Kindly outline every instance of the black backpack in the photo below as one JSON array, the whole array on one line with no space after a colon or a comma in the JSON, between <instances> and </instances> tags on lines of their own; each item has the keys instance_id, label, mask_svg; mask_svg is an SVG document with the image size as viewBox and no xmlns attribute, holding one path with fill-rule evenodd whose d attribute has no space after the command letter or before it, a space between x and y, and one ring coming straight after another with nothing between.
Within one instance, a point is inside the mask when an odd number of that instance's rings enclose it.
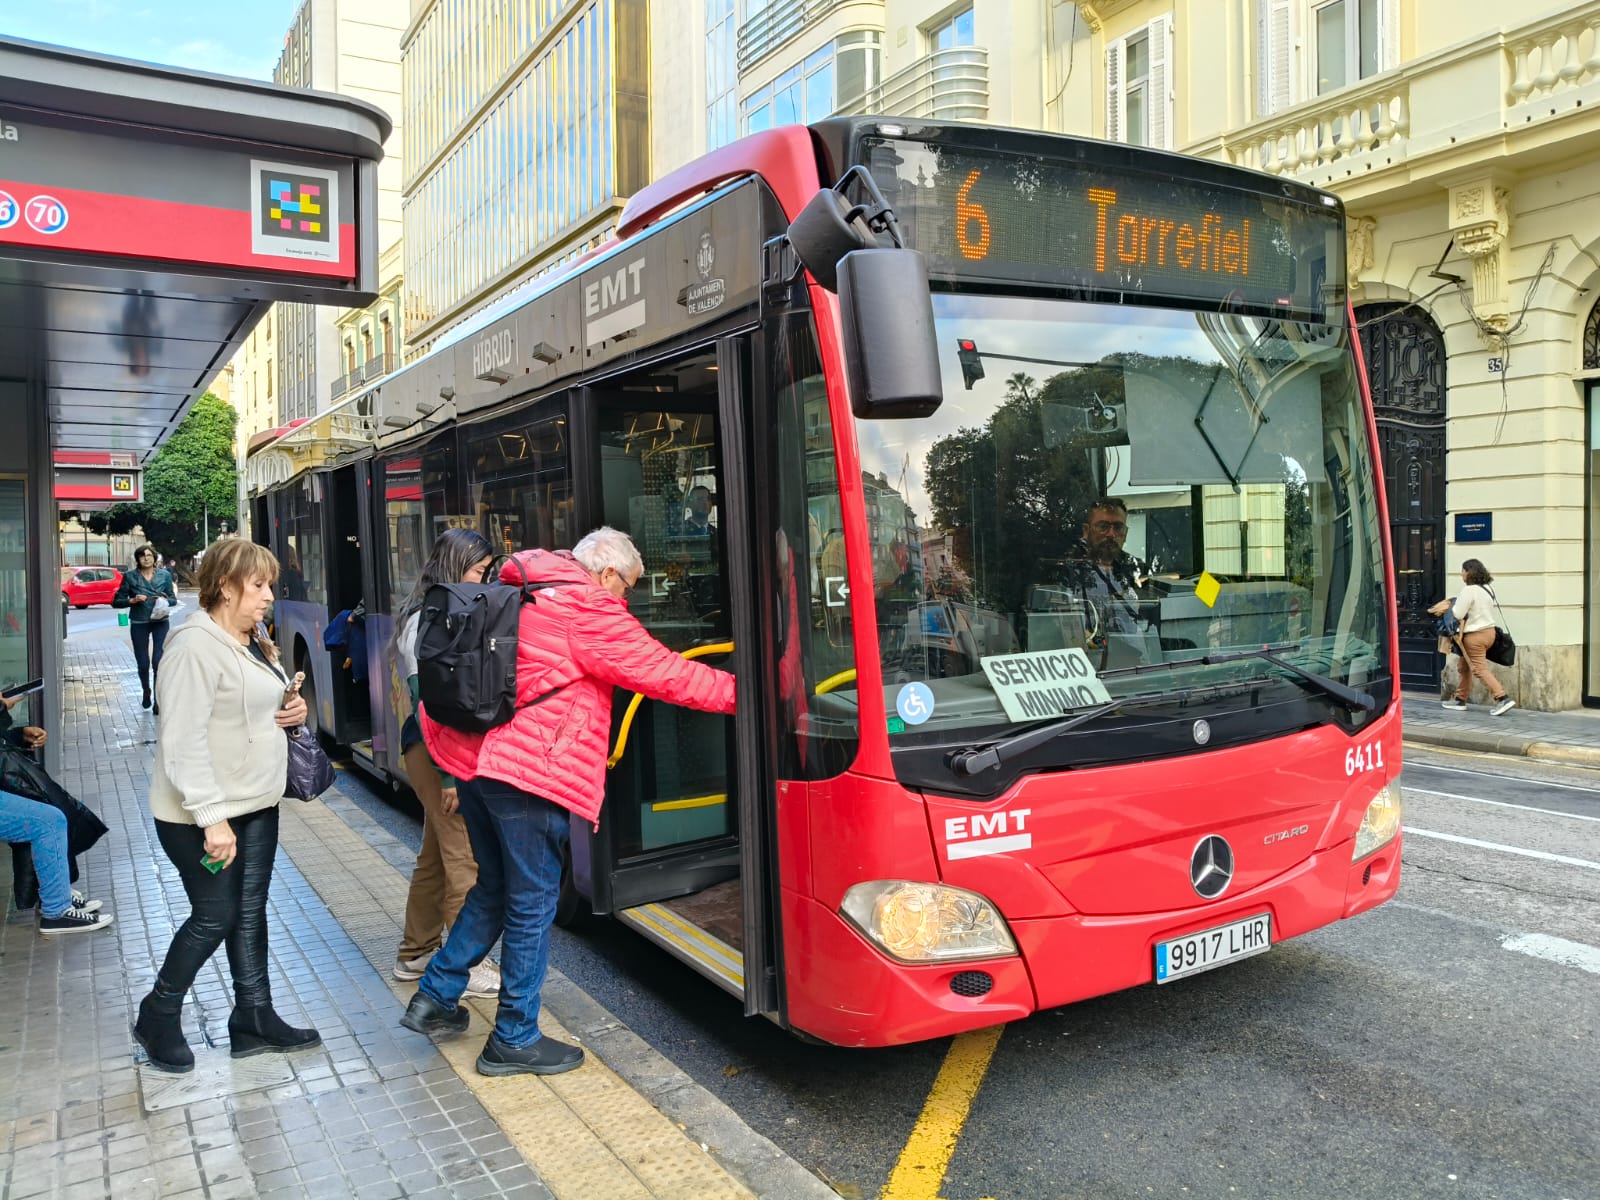
<instances>
[{"instance_id":1,"label":"black backpack","mask_svg":"<svg viewBox=\"0 0 1600 1200\"><path fill-rule=\"evenodd\" d=\"M461 732L482 733L509 722L516 710L517 668L520 610L523 602L535 602L534 592L550 584L456 583L431 585L420 608L416 649L419 695L428 716L438 723Z\"/></svg>"}]
</instances>

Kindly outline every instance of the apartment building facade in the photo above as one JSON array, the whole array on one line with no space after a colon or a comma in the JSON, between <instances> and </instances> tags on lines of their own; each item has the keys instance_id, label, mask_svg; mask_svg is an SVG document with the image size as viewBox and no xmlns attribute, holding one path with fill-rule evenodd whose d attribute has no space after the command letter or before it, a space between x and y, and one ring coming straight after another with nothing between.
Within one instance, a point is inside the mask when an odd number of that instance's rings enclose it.
<instances>
[{"instance_id":1,"label":"apartment building facade","mask_svg":"<svg viewBox=\"0 0 1600 1200\"><path fill-rule=\"evenodd\" d=\"M403 164L404 334L410 354L424 353L451 325L610 237L625 199L650 176L650 4L645 0L413 0L401 43L407 137Z\"/></svg>"},{"instance_id":2,"label":"apartment building facade","mask_svg":"<svg viewBox=\"0 0 1600 1200\"><path fill-rule=\"evenodd\" d=\"M304 0L286 33L284 47L273 73L274 83L347 95L374 103L395 119L378 172L378 245L381 253L401 238L402 160L405 136L401 95L400 42L408 13L398 0ZM275 307L276 426L310 417L333 403L337 384L347 376L337 309L281 303ZM374 348L377 356L397 357L399 344Z\"/></svg>"},{"instance_id":3,"label":"apartment building facade","mask_svg":"<svg viewBox=\"0 0 1600 1200\"><path fill-rule=\"evenodd\" d=\"M836 112L973 120L1094 136L1214 157L1338 192L1349 208L1349 284L1376 406L1390 501L1402 640L1420 646L1434 637L1426 606L1455 588L1461 561L1474 556L1489 565L1519 646L1518 664L1501 675L1521 704L1550 710L1600 702L1600 155L1600 1L1533 0L1510 11L1484 0L1027 0L701 0L655 31L654 61L670 64L652 82L656 174L744 132ZM1409 686L1449 685L1456 668L1440 660L1441 673L1408 676Z\"/></svg>"}]
</instances>

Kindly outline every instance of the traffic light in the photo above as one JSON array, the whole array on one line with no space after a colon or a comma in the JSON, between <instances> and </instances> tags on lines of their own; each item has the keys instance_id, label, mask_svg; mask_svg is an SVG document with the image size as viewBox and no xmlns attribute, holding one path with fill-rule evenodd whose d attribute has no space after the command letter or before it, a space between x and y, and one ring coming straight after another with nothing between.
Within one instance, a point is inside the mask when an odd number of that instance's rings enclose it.
<instances>
[{"instance_id":1,"label":"traffic light","mask_svg":"<svg viewBox=\"0 0 1600 1200\"><path fill-rule=\"evenodd\" d=\"M958 354L966 390L971 390L975 382L985 377L985 371L975 342L969 339L958 339Z\"/></svg>"}]
</instances>

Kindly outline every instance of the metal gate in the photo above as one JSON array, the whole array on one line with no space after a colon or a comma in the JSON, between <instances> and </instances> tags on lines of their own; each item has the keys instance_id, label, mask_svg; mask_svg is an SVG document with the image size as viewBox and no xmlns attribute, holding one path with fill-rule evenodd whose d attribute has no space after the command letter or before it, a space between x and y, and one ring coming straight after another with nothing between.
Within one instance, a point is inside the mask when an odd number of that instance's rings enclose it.
<instances>
[{"instance_id":1,"label":"metal gate","mask_svg":"<svg viewBox=\"0 0 1600 1200\"><path fill-rule=\"evenodd\" d=\"M1385 474L1396 577L1401 686L1437 690L1442 666L1429 605L1445 595L1445 473L1446 367L1442 335L1435 324L1415 305L1373 304L1355 310L1377 423L1381 468Z\"/></svg>"}]
</instances>

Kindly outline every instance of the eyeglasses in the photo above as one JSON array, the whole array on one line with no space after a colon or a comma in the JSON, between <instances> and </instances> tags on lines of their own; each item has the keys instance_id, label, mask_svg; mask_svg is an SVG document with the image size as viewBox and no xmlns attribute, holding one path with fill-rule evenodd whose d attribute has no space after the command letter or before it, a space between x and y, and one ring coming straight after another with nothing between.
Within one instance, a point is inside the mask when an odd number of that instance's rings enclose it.
<instances>
[{"instance_id":1,"label":"eyeglasses","mask_svg":"<svg viewBox=\"0 0 1600 1200\"><path fill-rule=\"evenodd\" d=\"M1128 529L1124 522L1102 521L1093 522L1091 527L1098 532L1109 533L1123 533Z\"/></svg>"}]
</instances>

